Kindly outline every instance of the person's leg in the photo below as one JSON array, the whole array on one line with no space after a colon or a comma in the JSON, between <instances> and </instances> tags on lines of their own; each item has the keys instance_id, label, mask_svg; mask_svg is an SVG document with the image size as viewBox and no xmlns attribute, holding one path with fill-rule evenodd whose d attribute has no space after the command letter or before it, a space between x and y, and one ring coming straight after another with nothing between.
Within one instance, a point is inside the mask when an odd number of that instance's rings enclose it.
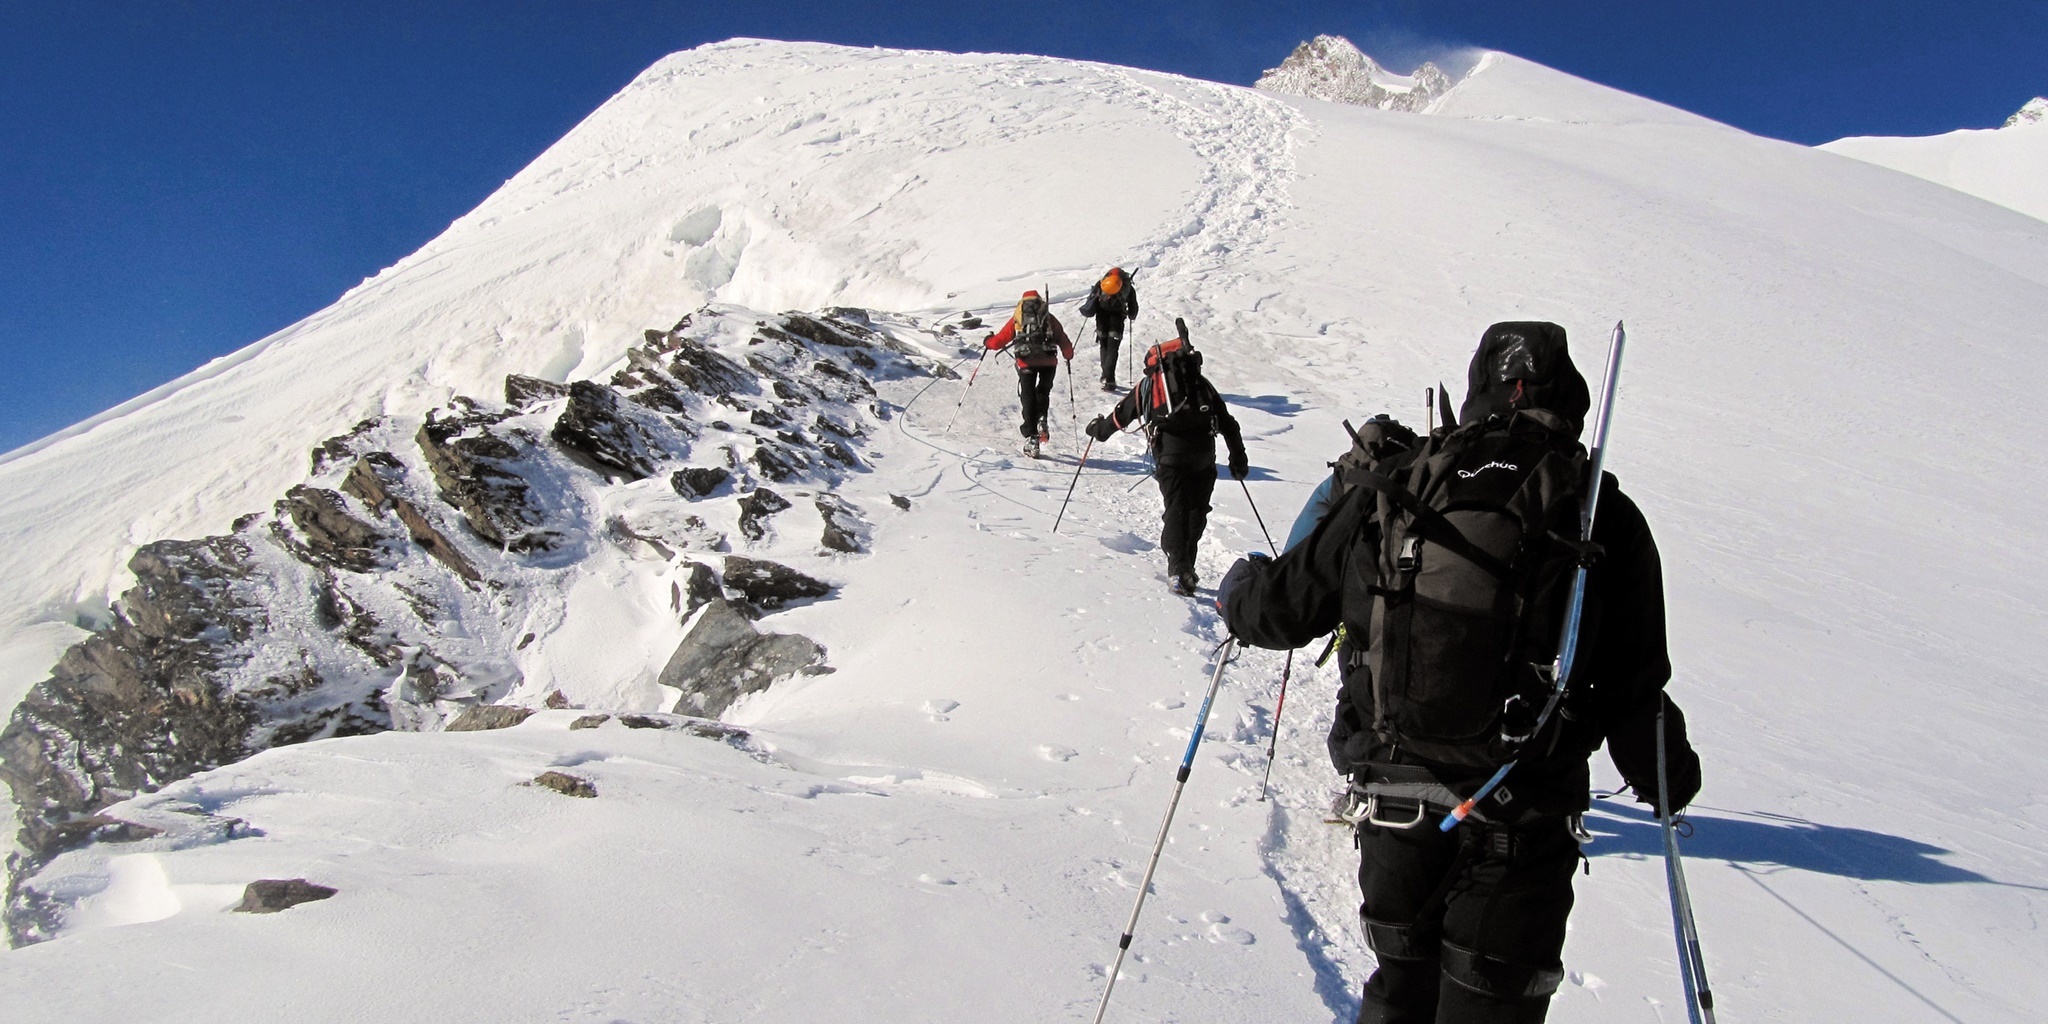
<instances>
[{"instance_id":1,"label":"person's leg","mask_svg":"<svg viewBox=\"0 0 2048 1024\"><path fill-rule=\"evenodd\" d=\"M1159 544L1167 560L1167 570L1169 578L1175 578L1191 566L1183 557L1186 531L1186 518L1185 510L1187 483L1185 468L1169 463L1155 464L1154 475L1160 491L1164 508Z\"/></svg>"},{"instance_id":2,"label":"person's leg","mask_svg":"<svg viewBox=\"0 0 2048 1024\"><path fill-rule=\"evenodd\" d=\"M1043 437L1049 435L1050 396L1059 370L1056 366L1035 371L1038 375L1036 382L1036 407L1038 414L1034 436Z\"/></svg>"},{"instance_id":3,"label":"person's leg","mask_svg":"<svg viewBox=\"0 0 2048 1024\"><path fill-rule=\"evenodd\" d=\"M1441 960L1443 977L1439 997L1440 1019L1478 1024L1542 1024L1550 999L1563 977L1561 953L1573 899L1572 883L1580 851L1565 818L1550 818L1509 831L1481 831L1480 850L1447 902L1443 923Z\"/></svg>"},{"instance_id":4,"label":"person's leg","mask_svg":"<svg viewBox=\"0 0 2048 1024\"><path fill-rule=\"evenodd\" d=\"M1359 826L1361 917L1367 941L1378 964L1365 986L1358 1024L1430 1024L1437 1020L1440 986L1439 952L1443 901L1439 891L1458 862L1459 835L1440 832L1430 820L1409 829L1392 829L1364 823Z\"/></svg>"},{"instance_id":5,"label":"person's leg","mask_svg":"<svg viewBox=\"0 0 2048 1024\"><path fill-rule=\"evenodd\" d=\"M1185 552L1188 566L1192 572L1200 540L1206 529L1207 516L1212 507L1211 502L1218 475L1213 459L1191 475L1190 501L1187 513L1187 536Z\"/></svg>"},{"instance_id":6,"label":"person's leg","mask_svg":"<svg viewBox=\"0 0 2048 1024\"><path fill-rule=\"evenodd\" d=\"M1105 386L1114 387L1116 383L1116 366L1122 338L1123 326L1122 322L1109 322L1098 319L1098 329L1101 353L1102 382Z\"/></svg>"},{"instance_id":7,"label":"person's leg","mask_svg":"<svg viewBox=\"0 0 2048 1024\"><path fill-rule=\"evenodd\" d=\"M1040 417L1035 407L1037 400L1037 392L1033 371L1028 368L1019 368L1018 373L1021 416L1020 434L1028 439L1036 436L1035 425Z\"/></svg>"}]
</instances>

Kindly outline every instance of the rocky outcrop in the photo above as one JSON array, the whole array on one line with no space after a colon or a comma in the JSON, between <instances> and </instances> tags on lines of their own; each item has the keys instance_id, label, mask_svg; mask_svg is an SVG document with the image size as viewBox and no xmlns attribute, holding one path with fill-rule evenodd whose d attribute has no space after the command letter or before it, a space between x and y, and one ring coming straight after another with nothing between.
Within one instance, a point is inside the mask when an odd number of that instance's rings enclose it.
<instances>
[{"instance_id":1,"label":"rocky outcrop","mask_svg":"<svg viewBox=\"0 0 2048 1024\"><path fill-rule=\"evenodd\" d=\"M466 400L459 399L454 416L430 413L415 438L440 491L440 497L461 512L465 523L478 537L499 548L516 552L549 551L561 540L560 532L545 528L545 515L530 499L530 486L511 466L524 456L520 447L490 429L509 415L482 412Z\"/></svg>"},{"instance_id":2,"label":"rocky outcrop","mask_svg":"<svg viewBox=\"0 0 2048 1024\"><path fill-rule=\"evenodd\" d=\"M664 454L652 443L645 430L622 410L618 393L606 386L592 381L579 381L570 385L569 400L550 435L556 443L600 472L630 481L652 476Z\"/></svg>"},{"instance_id":3,"label":"rocky outcrop","mask_svg":"<svg viewBox=\"0 0 2048 1024\"><path fill-rule=\"evenodd\" d=\"M518 725L537 712L531 709L507 705L483 705L468 708L456 716L444 729L448 732L487 731L509 728Z\"/></svg>"},{"instance_id":4,"label":"rocky outcrop","mask_svg":"<svg viewBox=\"0 0 2048 1024\"><path fill-rule=\"evenodd\" d=\"M1425 62L1407 77L1390 74L1343 36L1320 35L1299 45L1277 68L1267 70L1254 85L1261 90L1393 111L1420 112L1452 88L1453 80L1435 64Z\"/></svg>"},{"instance_id":5,"label":"rocky outcrop","mask_svg":"<svg viewBox=\"0 0 2048 1024\"><path fill-rule=\"evenodd\" d=\"M548 401L566 397L569 393L569 385L518 374L508 374L505 380L504 395L506 404L516 409L524 410Z\"/></svg>"},{"instance_id":6,"label":"rocky outcrop","mask_svg":"<svg viewBox=\"0 0 2048 1024\"><path fill-rule=\"evenodd\" d=\"M761 634L733 603L720 599L705 606L659 676L659 683L682 691L673 713L715 718L744 695L759 692L779 680L800 673L815 673L823 668L826 650L806 637L789 634Z\"/></svg>"},{"instance_id":7,"label":"rocky outcrop","mask_svg":"<svg viewBox=\"0 0 2048 1024\"><path fill-rule=\"evenodd\" d=\"M758 541L763 539L767 532L764 522L767 517L791 508L792 504L773 490L763 487L742 496L738 502L739 510L738 527L742 535L751 540Z\"/></svg>"},{"instance_id":8,"label":"rocky outcrop","mask_svg":"<svg viewBox=\"0 0 2048 1024\"><path fill-rule=\"evenodd\" d=\"M523 685L514 655L535 641L536 603L559 601L557 574L613 543L672 580L672 605L689 627L661 677L684 693L678 713L715 716L740 696L797 673L825 671L823 648L801 636L759 632L747 618L831 593L831 586L784 566L752 559L678 563L685 553L721 552L743 517L765 538L764 519L791 503L758 483L785 478L831 521L829 490L859 461L853 450L888 413L867 382L933 373L857 311L786 315L771 322L709 308L635 346L610 384L508 376L504 404L459 398L421 420L370 418L313 450L309 478L223 536L147 544L129 562L137 584L117 602L110 623L64 654L48 679L31 689L0 733L0 777L16 795L24 853L10 863L5 921L17 944L54 935L70 896L37 887L38 874L67 849L143 838L153 827L114 818L113 804L273 746L391 729L502 728L530 712L498 703ZM640 715L655 726L727 735L703 719ZM674 487L608 487L665 473ZM704 499L740 493L745 503Z\"/></svg>"},{"instance_id":9,"label":"rocky outcrop","mask_svg":"<svg viewBox=\"0 0 2048 1024\"><path fill-rule=\"evenodd\" d=\"M559 771L548 770L535 777L529 784L535 786L548 789L566 796L581 798L595 798L598 794L594 784L585 779Z\"/></svg>"},{"instance_id":10,"label":"rocky outcrop","mask_svg":"<svg viewBox=\"0 0 2048 1024\"><path fill-rule=\"evenodd\" d=\"M313 883L302 877L288 880L267 879L251 882L245 888L243 899L233 910L240 913L266 914L279 912L300 904L328 899L337 894L339 889Z\"/></svg>"},{"instance_id":11,"label":"rocky outcrop","mask_svg":"<svg viewBox=\"0 0 2048 1024\"><path fill-rule=\"evenodd\" d=\"M289 518L305 541L301 560L356 572L369 572L379 568L383 561L381 546L388 538L383 532L355 517L341 494L321 488L300 485L292 488L277 507L280 518ZM280 538L293 544L297 539L280 530Z\"/></svg>"},{"instance_id":12,"label":"rocky outcrop","mask_svg":"<svg viewBox=\"0 0 2048 1024\"><path fill-rule=\"evenodd\" d=\"M827 550L844 553L861 553L867 550L868 525L853 506L834 495L823 494L814 499L814 505L825 523L820 543Z\"/></svg>"},{"instance_id":13,"label":"rocky outcrop","mask_svg":"<svg viewBox=\"0 0 2048 1024\"><path fill-rule=\"evenodd\" d=\"M410 538L438 561L465 580L476 582L482 579L481 573L435 525L419 507L399 496L392 483L404 473L403 464L389 452L372 452L359 458L342 485L342 490L364 502L377 512L391 511L406 529Z\"/></svg>"},{"instance_id":14,"label":"rocky outcrop","mask_svg":"<svg viewBox=\"0 0 2048 1024\"><path fill-rule=\"evenodd\" d=\"M678 495L691 499L709 496L731 479L730 471L721 467L690 467L675 471L671 476L671 485Z\"/></svg>"},{"instance_id":15,"label":"rocky outcrop","mask_svg":"<svg viewBox=\"0 0 2048 1024\"><path fill-rule=\"evenodd\" d=\"M833 590L831 585L777 562L734 555L725 558L723 577L725 588L739 595L750 607L766 612L781 609L791 602L826 596Z\"/></svg>"}]
</instances>

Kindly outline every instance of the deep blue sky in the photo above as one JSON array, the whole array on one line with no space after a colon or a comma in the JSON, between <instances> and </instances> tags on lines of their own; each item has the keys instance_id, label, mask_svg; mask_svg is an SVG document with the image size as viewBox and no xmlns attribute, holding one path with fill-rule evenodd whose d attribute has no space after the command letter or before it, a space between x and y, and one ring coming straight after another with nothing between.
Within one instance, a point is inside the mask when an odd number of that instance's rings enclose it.
<instances>
[{"instance_id":1,"label":"deep blue sky","mask_svg":"<svg viewBox=\"0 0 2048 1024\"><path fill-rule=\"evenodd\" d=\"M430 239L662 54L737 35L904 47L1042 53L1107 61L1246 85L1316 32L1346 35L1399 71L1428 48L1473 45L1500 49L1771 136L1812 144L1851 134L1920 134L1994 125L2048 86L2048 16L2040 0L1769 0L1267 2L1055 0L1020 5L792 0L751 6L680 0L502 0L496 3L101 0L0 1L0 452L122 401L305 316Z\"/></svg>"}]
</instances>

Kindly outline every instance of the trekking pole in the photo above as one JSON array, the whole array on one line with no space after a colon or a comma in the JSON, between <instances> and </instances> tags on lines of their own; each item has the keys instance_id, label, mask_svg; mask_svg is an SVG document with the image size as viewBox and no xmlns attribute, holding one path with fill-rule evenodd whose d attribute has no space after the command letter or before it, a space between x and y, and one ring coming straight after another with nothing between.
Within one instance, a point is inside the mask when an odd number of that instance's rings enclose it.
<instances>
[{"instance_id":1,"label":"trekking pole","mask_svg":"<svg viewBox=\"0 0 2048 1024\"><path fill-rule=\"evenodd\" d=\"M1202 738L1213 700L1218 690L1224 667L1230 662L1235 646L1235 637L1230 635L1218 649L1218 660L1211 676L1207 693L1198 713L1190 741L1176 775L1175 786L1156 839L1127 924L1119 940L1117 956L1108 974L1105 989L1093 1024L1101 1024L1123 961L1132 941L1136 925L1174 815L1190 774L1195 752Z\"/></svg>"},{"instance_id":2,"label":"trekking pole","mask_svg":"<svg viewBox=\"0 0 2048 1024\"><path fill-rule=\"evenodd\" d=\"M1578 540L1584 544L1591 541L1602 479L1606 442L1618 380L1618 372L1626 337L1623 323L1618 321L1613 331L1607 356L1588 460L1587 493L1581 505ZM1524 743L1541 732L1561 702L1574 669L1586 589L1587 567L1582 563L1575 571L1555 659L1548 669L1552 689L1529 731L1513 743ZM1519 752L1491 775L1474 794L1445 816L1439 823L1440 831L1449 832L1470 815L1479 802L1491 795L1519 762ZM1453 425L1446 415L1445 427Z\"/></svg>"},{"instance_id":3,"label":"trekking pole","mask_svg":"<svg viewBox=\"0 0 2048 1024\"><path fill-rule=\"evenodd\" d=\"M1065 361L1069 381L1070 401L1070 425L1078 431L1078 416L1074 385L1072 379L1072 371L1071 358Z\"/></svg>"},{"instance_id":4,"label":"trekking pole","mask_svg":"<svg viewBox=\"0 0 2048 1024\"><path fill-rule=\"evenodd\" d=\"M965 399L978 375L979 370L985 362L989 350L985 346L983 351L969 380L956 404L956 410L942 434L949 434L963 407Z\"/></svg>"},{"instance_id":5,"label":"trekking pole","mask_svg":"<svg viewBox=\"0 0 2048 1024\"><path fill-rule=\"evenodd\" d=\"M1290 650L1287 654L1274 717L1272 735L1269 742L1268 757L1268 765L1263 778L1259 802L1264 802L1267 796L1274 759L1277 748L1278 729L1284 705L1294 652Z\"/></svg>"},{"instance_id":6,"label":"trekking pole","mask_svg":"<svg viewBox=\"0 0 2048 1024\"><path fill-rule=\"evenodd\" d=\"M1079 476L1091 450L1094 439L1091 435L1078 464L1066 496L1063 500L1052 531L1057 532L1058 527L1063 519L1064 511L1070 500Z\"/></svg>"},{"instance_id":7,"label":"trekking pole","mask_svg":"<svg viewBox=\"0 0 2048 1024\"><path fill-rule=\"evenodd\" d=\"M1665 730L1665 713L1661 706L1656 719L1656 740L1658 784L1658 814L1665 852L1667 875L1681 978L1687 1002L1686 1006L1690 1024L1715 1024L1712 995L1706 979L1704 964L1683 871L1670 805Z\"/></svg>"},{"instance_id":8,"label":"trekking pole","mask_svg":"<svg viewBox=\"0 0 2048 1024\"><path fill-rule=\"evenodd\" d=\"M1268 546L1276 557L1280 553L1278 548L1274 546L1272 539L1249 493L1248 484L1242 479L1238 480L1245 494L1248 504L1252 510Z\"/></svg>"}]
</instances>

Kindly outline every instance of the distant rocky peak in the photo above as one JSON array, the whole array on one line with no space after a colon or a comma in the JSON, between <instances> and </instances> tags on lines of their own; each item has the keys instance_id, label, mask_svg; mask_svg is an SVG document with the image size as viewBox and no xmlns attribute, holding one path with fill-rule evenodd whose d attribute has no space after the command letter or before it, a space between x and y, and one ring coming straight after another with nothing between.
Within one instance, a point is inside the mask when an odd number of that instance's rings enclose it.
<instances>
[{"instance_id":1,"label":"distant rocky peak","mask_svg":"<svg viewBox=\"0 0 2048 1024\"><path fill-rule=\"evenodd\" d=\"M2004 123L2004 127L2009 128L2048 123L2048 98L2036 97L2026 103Z\"/></svg>"},{"instance_id":2,"label":"distant rocky peak","mask_svg":"<svg viewBox=\"0 0 2048 1024\"><path fill-rule=\"evenodd\" d=\"M1396 111L1419 112L1452 88L1453 79L1433 63L1425 62L1409 76L1393 75L1342 36L1320 35L1299 45L1277 68L1266 71L1254 86L1265 91Z\"/></svg>"}]
</instances>

